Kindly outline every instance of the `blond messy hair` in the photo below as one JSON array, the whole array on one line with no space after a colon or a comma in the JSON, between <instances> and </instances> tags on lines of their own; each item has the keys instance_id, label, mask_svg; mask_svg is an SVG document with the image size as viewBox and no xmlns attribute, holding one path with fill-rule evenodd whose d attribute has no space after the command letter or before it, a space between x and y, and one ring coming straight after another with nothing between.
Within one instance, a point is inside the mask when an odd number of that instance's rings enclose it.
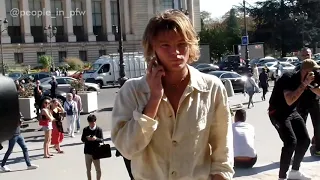
<instances>
[{"instance_id":1,"label":"blond messy hair","mask_svg":"<svg viewBox=\"0 0 320 180\"><path fill-rule=\"evenodd\" d=\"M144 55L147 62L149 62L155 55L154 53L155 51L153 46L155 37L160 33L168 31L174 31L182 36L188 45L189 51L189 57L188 62L189 64L198 60L200 56L199 40L197 34L188 17L181 11L171 9L173 10L167 10L157 15L150 19L148 24L144 32L142 43L144 50Z\"/></svg>"}]
</instances>

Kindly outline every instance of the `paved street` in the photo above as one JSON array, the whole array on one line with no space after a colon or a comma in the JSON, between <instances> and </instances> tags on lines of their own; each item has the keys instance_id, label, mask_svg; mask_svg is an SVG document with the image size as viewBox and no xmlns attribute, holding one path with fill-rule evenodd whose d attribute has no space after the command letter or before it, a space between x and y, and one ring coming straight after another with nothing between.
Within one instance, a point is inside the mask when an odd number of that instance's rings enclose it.
<instances>
[{"instance_id":1,"label":"paved street","mask_svg":"<svg viewBox=\"0 0 320 180\"><path fill-rule=\"evenodd\" d=\"M83 146L80 140L80 135L77 135L76 138L65 138L63 148L66 154L57 154L51 159L42 159L42 132L33 131L39 128L36 123L30 123L28 130L23 134L26 138L27 143L33 163L40 165L38 170L25 171L26 166L23 160L20 148L17 145L14 152L11 156L9 162L10 167L15 172L7 173L0 173L0 179L7 180L22 179L43 180L44 177L46 180L69 179L85 180L86 176L83 152ZM278 171L280 151L282 144L275 130L269 121L267 114L268 101L261 101L260 94L254 96L255 107L247 110L247 121L256 127L256 147L258 154L258 161L255 167L249 170L238 170L234 179L239 180L272 180L277 179L277 171ZM99 125L103 128L105 137L111 145L110 139L111 112L114 99L118 90L116 87L112 89L103 89L98 98L99 102L99 110L97 113ZM102 180L128 180L125 168L121 158L114 157L101 160L103 176ZM303 171L313 176L314 179L320 179L319 173L316 173L320 166L319 159L310 156L308 151L304 160L302 167ZM248 97L244 97L241 93L230 98L230 104L236 104L239 102L246 102ZM86 125L86 115L81 115L82 125ZM308 120L308 128L311 136L312 128L310 120ZM0 158L4 157L5 149L0 152ZM6 142L4 149L8 148ZM267 98L269 99L270 92Z\"/></svg>"}]
</instances>

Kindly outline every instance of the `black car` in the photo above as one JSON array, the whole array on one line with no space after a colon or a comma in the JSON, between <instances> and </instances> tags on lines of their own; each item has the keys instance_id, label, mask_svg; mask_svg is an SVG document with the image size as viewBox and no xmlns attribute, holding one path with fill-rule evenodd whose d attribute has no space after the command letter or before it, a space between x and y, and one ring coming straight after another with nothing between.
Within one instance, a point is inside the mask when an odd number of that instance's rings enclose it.
<instances>
[{"instance_id":1,"label":"black car","mask_svg":"<svg viewBox=\"0 0 320 180\"><path fill-rule=\"evenodd\" d=\"M66 100L66 94L65 92L56 90L56 97L62 104L63 106L63 104ZM44 89L43 93L43 97L51 97L51 90L49 89Z\"/></svg>"},{"instance_id":2,"label":"black car","mask_svg":"<svg viewBox=\"0 0 320 180\"><path fill-rule=\"evenodd\" d=\"M239 74L235 72L229 71L213 71L206 73L209 74L217 76L223 83L227 80L227 79L231 81L234 91L240 92L244 92L244 85L247 78L246 76L242 76Z\"/></svg>"}]
</instances>

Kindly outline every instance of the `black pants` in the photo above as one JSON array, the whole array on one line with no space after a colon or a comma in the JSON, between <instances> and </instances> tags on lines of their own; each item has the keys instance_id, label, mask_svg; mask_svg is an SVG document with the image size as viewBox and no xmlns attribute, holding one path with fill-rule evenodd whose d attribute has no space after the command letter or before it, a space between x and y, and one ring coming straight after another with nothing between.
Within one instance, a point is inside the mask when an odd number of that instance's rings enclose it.
<instances>
[{"instance_id":1,"label":"black pants","mask_svg":"<svg viewBox=\"0 0 320 180\"><path fill-rule=\"evenodd\" d=\"M308 149L310 144L310 140L306 126L304 120L298 112L294 112L285 119L280 118L273 114L269 114L270 119L273 124L278 132L280 137L283 142L283 144L280 161L280 165L279 178L287 178L287 171L289 170L290 162L294 152L294 160L293 158L292 170L299 170L300 166L305 154Z\"/></svg>"},{"instance_id":2,"label":"black pants","mask_svg":"<svg viewBox=\"0 0 320 180\"><path fill-rule=\"evenodd\" d=\"M299 106L298 111L301 116L304 120L306 123L308 115L310 112L310 115L312 122L314 130L314 137L316 149L316 151L320 151L320 104L319 100L311 100L308 108L307 108L302 105Z\"/></svg>"},{"instance_id":3,"label":"black pants","mask_svg":"<svg viewBox=\"0 0 320 180\"><path fill-rule=\"evenodd\" d=\"M250 161L236 161L238 160L234 159L234 168L247 168L245 169L250 168L252 168L256 162L257 160L257 155L254 159L253 157Z\"/></svg>"},{"instance_id":4,"label":"black pants","mask_svg":"<svg viewBox=\"0 0 320 180\"><path fill-rule=\"evenodd\" d=\"M265 100L265 96L268 91L268 87L266 86L262 86L262 92L263 90L262 94L263 100Z\"/></svg>"},{"instance_id":5,"label":"black pants","mask_svg":"<svg viewBox=\"0 0 320 180\"><path fill-rule=\"evenodd\" d=\"M131 180L134 180L134 178L131 171L131 160L126 159L126 158L121 155L121 154L117 149L116 154L117 157L122 156L126 167L126 168L128 172L128 174Z\"/></svg>"}]
</instances>

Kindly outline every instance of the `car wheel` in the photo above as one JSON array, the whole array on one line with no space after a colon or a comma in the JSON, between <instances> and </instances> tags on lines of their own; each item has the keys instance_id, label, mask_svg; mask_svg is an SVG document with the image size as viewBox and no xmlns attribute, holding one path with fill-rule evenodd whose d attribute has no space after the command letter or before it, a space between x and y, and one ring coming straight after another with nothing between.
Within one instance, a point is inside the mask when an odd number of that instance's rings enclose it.
<instances>
[{"instance_id":1,"label":"car wheel","mask_svg":"<svg viewBox=\"0 0 320 180\"><path fill-rule=\"evenodd\" d=\"M101 89L103 86L103 81L101 80L97 80L96 82L99 86Z\"/></svg>"}]
</instances>

